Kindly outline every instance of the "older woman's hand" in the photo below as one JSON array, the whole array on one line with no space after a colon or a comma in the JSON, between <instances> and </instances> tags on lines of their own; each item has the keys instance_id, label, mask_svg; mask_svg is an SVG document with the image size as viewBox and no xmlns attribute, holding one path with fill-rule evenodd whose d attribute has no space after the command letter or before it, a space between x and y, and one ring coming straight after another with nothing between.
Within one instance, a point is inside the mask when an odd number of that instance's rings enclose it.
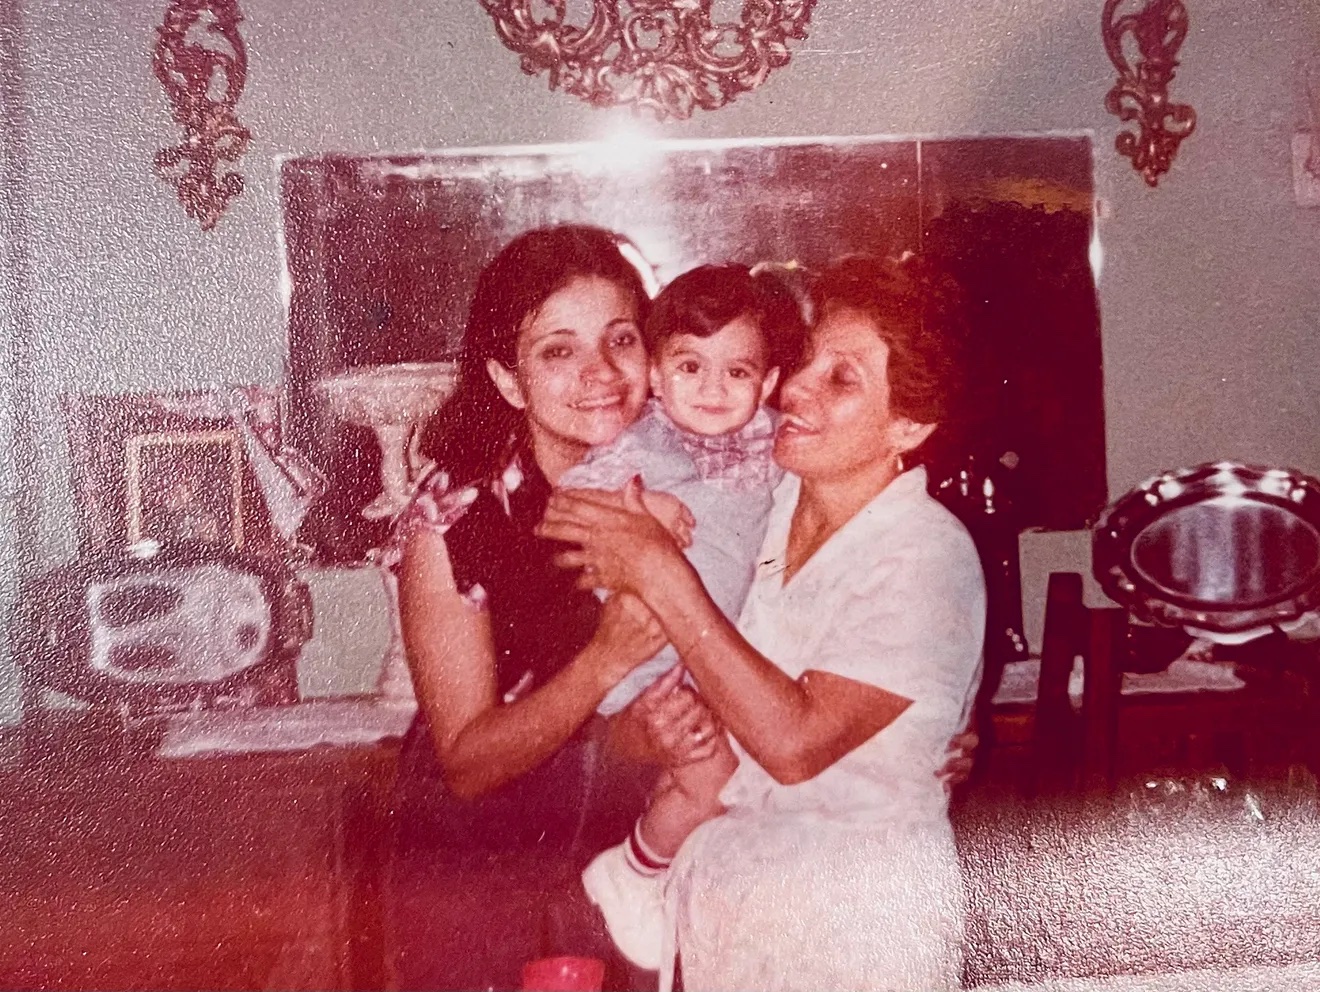
<instances>
[{"instance_id":1,"label":"older woman's hand","mask_svg":"<svg viewBox=\"0 0 1320 992\"><path fill-rule=\"evenodd\" d=\"M946 759L937 776L949 792L966 781L970 776L974 767L974 753L980 742L978 733L969 726L965 728L950 741L946 754Z\"/></svg>"},{"instance_id":2,"label":"older woman's hand","mask_svg":"<svg viewBox=\"0 0 1320 992\"><path fill-rule=\"evenodd\" d=\"M683 683L684 671L681 665L676 665L643 693L633 704L634 715L641 721L655 755L664 767L674 768L711 757L719 746L720 726L699 695Z\"/></svg>"},{"instance_id":3,"label":"older woman's hand","mask_svg":"<svg viewBox=\"0 0 1320 992\"><path fill-rule=\"evenodd\" d=\"M579 547L556 556L556 563L567 568L582 568L579 587L638 592L660 563L668 559L683 560L677 541L664 524L647 510L639 480L633 479L624 488L621 502L616 494L587 490L564 490L553 495L537 534Z\"/></svg>"}]
</instances>

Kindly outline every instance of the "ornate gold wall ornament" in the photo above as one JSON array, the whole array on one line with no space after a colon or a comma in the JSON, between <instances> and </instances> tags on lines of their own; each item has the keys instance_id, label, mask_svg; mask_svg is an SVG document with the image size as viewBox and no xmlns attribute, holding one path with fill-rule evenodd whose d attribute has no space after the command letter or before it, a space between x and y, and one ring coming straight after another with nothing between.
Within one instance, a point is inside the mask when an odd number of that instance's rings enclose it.
<instances>
[{"instance_id":1,"label":"ornate gold wall ornament","mask_svg":"<svg viewBox=\"0 0 1320 992\"><path fill-rule=\"evenodd\" d=\"M1193 132L1197 118L1191 106L1170 101L1167 91L1179 63L1176 56L1188 32L1188 13L1181 0L1147 0L1138 11L1119 17L1116 11L1126 0L1106 0L1102 17L1102 33L1106 51L1120 76L1105 98L1105 108L1124 122L1136 121L1139 132L1122 131L1114 142L1119 153L1129 158L1151 187L1157 186L1160 176L1169 170L1181 141ZM1136 58L1130 60L1124 46L1128 35L1132 37Z\"/></svg>"},{"instance_id":2,"label":"ornate gold wall ornament","mask_svg":"<svg viewBox=\"0 0 1320 992\"><path fill-rule=\"evenodd\" d=\"M156 152L154 164L157 175L175 186L178 198L190 216L198 220L203 230L210 230L218 221L230 200L244 190L244 177L232 170L216 175L223 162L235 162L242 156L252 135L239 121L235 109L246 79L247 60L245 46L237 28L243 17L235 0L170 0L163 24L159 28L152 66L171 102L174 119L186 132L182 143Z\"/></svg>"},{"instance_id":3,"label":"ornate gold wall ornament","mask_svg":"<svg viewBox=\"0 0 1320 992\"><path fill-rule=\"evenodd\" d=\"M594 0L586 25L567 23L568 0L480 0L504 45L521 57L521 69L529 75L548 74L550 87L566 91L595 106L629 105L651 111L659 119L687 119L696 108L715 110L761 85L771 71L789 63L788 40L804 40L816 0L744 0L739 22L713 22L710 0Z\"/></svg>"}]
</instances>

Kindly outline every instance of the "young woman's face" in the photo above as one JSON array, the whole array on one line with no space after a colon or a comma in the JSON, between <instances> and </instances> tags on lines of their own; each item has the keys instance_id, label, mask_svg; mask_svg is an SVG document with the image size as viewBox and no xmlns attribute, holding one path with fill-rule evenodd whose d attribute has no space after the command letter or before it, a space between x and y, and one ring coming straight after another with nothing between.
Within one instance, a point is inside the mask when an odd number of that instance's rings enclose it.
<instances>
[{"instance_id":1,"label":"young woman's face","mask_svg":"<svg viewBox=\"0 0 1320 992\"><path fill-rule=\"evenodd\" d=\"M632 295L617 284L601 277L579 277L551 295L519 331L516 370L491 371L506 400L525 410L535 452L548 476L553 477L578 461L590 446L608 443L637 418L647 394L647 356L639 333L636 303Z\"/></svg>"},{"instance_id":2,"label":"young woman's face","mask_svg":"<svg viewBox=\"0 0 1320 992\"><path fill-rule=\"evenodd\" d=\"M868 316L855 310L836 307L827 310L811 333L804 367L786 382L780 396L784 417L776 438L774 453L779 465L807 479L827 481L875 471L888 465L896 469L900 455L918 446L933 429L891 412L888 371L889 348Z\"/></svg>"}]
</instances>

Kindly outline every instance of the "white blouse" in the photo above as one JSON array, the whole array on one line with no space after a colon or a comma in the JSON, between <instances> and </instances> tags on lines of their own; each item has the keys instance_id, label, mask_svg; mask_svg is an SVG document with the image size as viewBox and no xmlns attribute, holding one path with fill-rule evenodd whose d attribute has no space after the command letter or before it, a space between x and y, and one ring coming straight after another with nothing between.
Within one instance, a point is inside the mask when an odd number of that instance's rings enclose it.
<instances>
[{"instance_id":1,"label":"white blouse","mask_svg":"<svg viewBox=\"0 0 1320 992\"><path fill-rule=\"evenodd\" d=\"M901 475L815 553L786 585L782 581L789 526L800 495L800 481L789 475L778 488L755 583L740 618L740 631L764 656L794 678L809 670L834 673L902 695L913 702L895 721L811 780L781 786L735 742L741 763L721 794L729 812L699 827L674 860L666 888L668 937L681 955L685 987L697 992L756 989L766 992L927 992L959 988L964 894L945 793L937 777L951 737L965 724L979 680L985 616L985 587L980 561L970 536L955 517L927 494L924 469ZM660 988L671 988L672 973L666 968Z\"/></svg>"},{"instance_id":2,"label":"white blouse","mask_svg":"<svg viewBox=\"0 0 1320 992\"><path fill-rule=\"evenodd\" d=\"M826 819L859 823L881 819L943 816L947 798L935 774L945 761L949 739L965 725L980 677L986 603L983 573L975 546L963 525L927 493L924 468L902 474L822 546L785 585L782 580L789 528L802 483L790 475L779 485L754 585L741 615L739 628L751 644L792 678L813 669L867 683L912 700L912 705L892 724L808 782L780 786L738 746L740 765L721 797L733 809L809 812Z\"/></svg>"}]
</instances>

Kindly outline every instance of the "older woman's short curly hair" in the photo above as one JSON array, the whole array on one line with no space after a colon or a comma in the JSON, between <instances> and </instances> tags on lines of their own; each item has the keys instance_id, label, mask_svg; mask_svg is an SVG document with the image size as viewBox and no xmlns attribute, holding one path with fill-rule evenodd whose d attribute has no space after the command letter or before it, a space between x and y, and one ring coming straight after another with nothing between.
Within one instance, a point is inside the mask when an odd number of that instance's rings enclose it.
<instances>
[{"instance_id":1,"label":"older woman's short curly hair","mask_svg":"<svg viewBox=\"0 0 1320 992\"><path fill-rule=\"evenodd\" d=\"M966 308L958 284L919 255L909 253L895 260L859 255L844 257L822 272L812 288L813 309L817 320L833 309L854 309L867 317L890 349L888 368L891 410L917 423L947 425L956 418L965 383L964 355L967 342Z\"/></svg>"}]
</instances>

